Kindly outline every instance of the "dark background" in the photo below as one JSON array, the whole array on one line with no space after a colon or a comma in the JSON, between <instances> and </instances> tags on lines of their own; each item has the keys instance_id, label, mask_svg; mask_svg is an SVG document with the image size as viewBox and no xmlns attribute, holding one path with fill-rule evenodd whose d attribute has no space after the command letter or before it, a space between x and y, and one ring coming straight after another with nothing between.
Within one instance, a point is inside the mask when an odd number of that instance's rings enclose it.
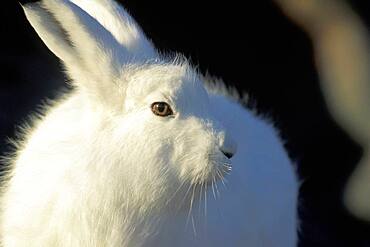
<instances>
[{"instance_id":1,"label":"dark background","mask_svg":"<svg viewBox=\"0 0 370 247\"><path fill-rule=\"evenodd\" d=\"M334 123L327 110L319 86L318 78L314 65L311 43L306 35L286 18L270 0L248 1L173 1L169 3L163 1L123 0L121 1L142 27L158 48L164 51L177 51L183 53L193 61L203 72L207 71L224 79L227 84L236 86L240 91L248 92L254 105L263 113L271 114L281 130L291 156L296 162L303 182L300 192L300 207L299 211L302 222L300 237L300 246L370 246L370 225L355 219L345 210L341 200L341 193L346 180L361 156L362 150ZM15 126L26 120L28 115L47 97L53 98L64 84L58 60L47 49L27 22L17 1L5 0L0 8L1 62L0 91L0 155L10 150L5 138L14 136ZM365 0L352 0L350 2L355 10L362 16L368 27L370 22L370 2ZM31 1L19 1L25 3Z\"/></svg>"}]
</instances>

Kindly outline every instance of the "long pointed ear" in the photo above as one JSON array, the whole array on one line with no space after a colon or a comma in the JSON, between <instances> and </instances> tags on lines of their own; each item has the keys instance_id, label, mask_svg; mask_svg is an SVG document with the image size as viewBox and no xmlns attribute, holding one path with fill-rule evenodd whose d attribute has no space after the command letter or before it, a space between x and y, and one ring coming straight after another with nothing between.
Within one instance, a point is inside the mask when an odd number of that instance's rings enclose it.
<instances>
[{"instance_id":1,"label":"long pointed ear","mask_svg":"<svg viewBox=\"0 0 370 247\"><path fill-rule=\"evenodd\" d=\"M112 100L112 81L119 76L122 65L132 61L137 56L130 52L103 26L99 22L78 6L68 0L44 0L40 2L25 5L24 10L27 18L41 38L50 50L63 61L67 69L68 74L72 77L74 83L79 87L84 88L87 94L97 96L106 100Z\"/></svg>"},{"instance_id":2,"label":"long pointed ear","mask_svg":"<svg viewBox=\"0 0 370 247\"><path fill-rule=\"evenodd\" d=\"M22 6L23 9L28 20L36 31L42 40L51 51L59 58L63 61L68 64L73 62L77 58L73 55L75 52L71 44L67 37L65 32L59 25L54 17L43 8L41 6L39 3L34 3Z\"/></svg>"},{"instance_id":3,"label":"long pointed ear","mask_svg":"<svg viewBox=\"0 0 370 247\"><path fill-rule=\"evenodd\" d=\"M115 39L109 32L94 19L76 5L66 0L46 0L39 3L25 5L24 10L27 18L41 38L51 51L55 53L65 64L67 68L75 79L80 79L81 73L87 75L93 75L96 79L100 79L101 75L119 68L124 63L128 56L128 52Z\"/></svg>"},{"instance_id":4,"label":"long pointed ear","mask_svg":"<svg viewBox=\"0 0 370 247\"><path fill-rule=\"evenodd\" d=\"M139 26L131 16L118 4L113 0L69 0L71 1L80 7L93 17L113 35L117 41L129 51L139 57L152 58L157 57L157 53L153 45L147 38Z\"/></svg>"}]
</instances>

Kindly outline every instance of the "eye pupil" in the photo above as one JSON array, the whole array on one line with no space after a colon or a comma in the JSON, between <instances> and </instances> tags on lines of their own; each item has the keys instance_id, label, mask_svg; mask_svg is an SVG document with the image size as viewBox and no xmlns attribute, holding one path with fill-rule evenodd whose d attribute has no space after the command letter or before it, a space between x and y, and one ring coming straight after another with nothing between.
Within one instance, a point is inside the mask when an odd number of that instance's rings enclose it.
<instances>
[{"instance_id":1,"label":"eye pupil","mask_svg":"<svg viewBox=\"0 0 370 247\"><path fill-rule=\"evenodd\" d=\"M165 102L154 102L151 107L152 111L155 115L165 117L163 116L168 116L173 114L171 107Z\"/></svg>"},{"instance_id":2,"label":"eye pupil","mask_svg":"<svg viewBox=\"0 0 370 247\"><path fill-rule=\"evenodd\" d=\"M158 103L157 107L156 105L158 112L162 113L165 112L166 108L166 105L163 103Z\"/></svg>"}]
</instances>

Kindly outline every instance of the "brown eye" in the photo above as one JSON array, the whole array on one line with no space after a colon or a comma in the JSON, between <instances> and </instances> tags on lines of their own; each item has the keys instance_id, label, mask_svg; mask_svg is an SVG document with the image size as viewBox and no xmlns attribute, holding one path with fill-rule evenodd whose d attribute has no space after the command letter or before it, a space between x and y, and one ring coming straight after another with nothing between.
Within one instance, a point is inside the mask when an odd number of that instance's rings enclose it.
<instances>
[{"instance_id":1,"label":"brown eye","mask_svg":"<svg viewBox=\"0 0 370 247\"><path fill-rule=\"evenodd\" d=\"M173 115L173 112L170 106L165 102L156 102L151 105L151 109L154 114L158 116L164 117L166 116Z\"/></svg>"}]
</instances>

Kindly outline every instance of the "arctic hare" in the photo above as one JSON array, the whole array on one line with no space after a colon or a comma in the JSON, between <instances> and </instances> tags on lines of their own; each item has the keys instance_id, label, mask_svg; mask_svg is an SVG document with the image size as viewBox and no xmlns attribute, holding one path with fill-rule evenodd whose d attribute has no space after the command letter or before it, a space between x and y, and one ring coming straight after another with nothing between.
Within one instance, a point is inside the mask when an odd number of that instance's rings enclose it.
<instances>
[{"instance_id":1,"label":"arctic hare","mask_svg":"<svg viewBox=\"0 0 370 247\"><path fill-rule=\"evenodd\" d=\"M239 105L237 98L220 82L209 82L195 71L183 58L168 59L160 55L131 17L113 0L43 0L23 7L27 18L50 50L62 60L74 87L72 91L51 105L35 120L34 127L27 129L18 145L15 157L10 159L9 170L4 182L1 204L1 240L3 246L136 246L279 246L284 247L295 246L297 238L297 196L298 184L293 167L273 126Z\"/></svg>"}]
</instances>

